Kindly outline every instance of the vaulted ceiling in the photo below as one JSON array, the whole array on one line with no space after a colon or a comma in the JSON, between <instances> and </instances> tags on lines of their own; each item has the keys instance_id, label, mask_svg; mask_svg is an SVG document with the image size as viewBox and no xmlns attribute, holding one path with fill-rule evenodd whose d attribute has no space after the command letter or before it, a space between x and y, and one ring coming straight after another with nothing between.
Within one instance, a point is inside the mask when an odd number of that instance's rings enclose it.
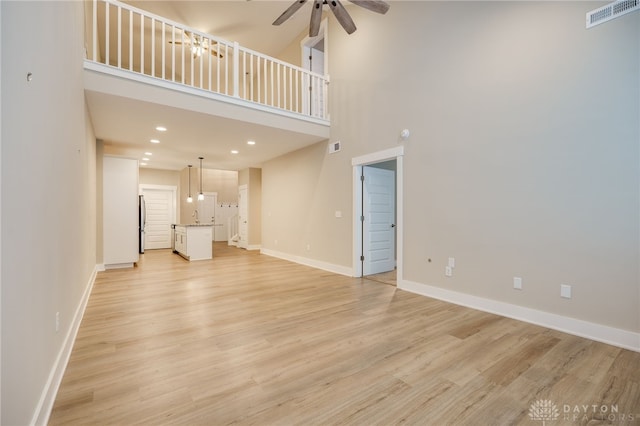
<instances>
[{"instance_id":1,"label":"vaulted ceiling","mask_svg":"<svg viewBox=\"0 0 640 426\"><path fill-rule=\"evenodd\" d=\"M205 156L205 167L235 170L258 166L264 161L324 139L316 135L311 137L285 129L281 130L266 126L250 125L241 121L214 117L208 119L201 114L169 105L157 103L152 104L125 96L115 96L88 90L87 99L96 137L104 141L106 154L149 159L147 167L154 168L179 170L196 161L198 156ZM294 41L308 26L311 3L305 4L299 13L281 26L273 26L272 22L290 5L291 1L242 0L222 1L180 1L126 1L125 3L201 31L233 42L237 41L243 46L275 57ZM158 136L153 130L157 124L165 124L171 129L163 134L161 145L151 145L149 140ZM256 139L256 146L247 146L247 139ZM231 148L240 150L240 154L230 155ZM151 151L152 156L144 154Z\"/></svg>"}]
</instances>

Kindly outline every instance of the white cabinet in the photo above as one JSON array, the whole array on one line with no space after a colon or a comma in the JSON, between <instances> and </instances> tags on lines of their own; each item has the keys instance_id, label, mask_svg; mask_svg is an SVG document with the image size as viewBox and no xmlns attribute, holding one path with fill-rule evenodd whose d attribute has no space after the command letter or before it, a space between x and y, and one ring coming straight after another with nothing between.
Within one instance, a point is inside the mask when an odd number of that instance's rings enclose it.
<instances>
[{"instance_id":1,"label":"white cabinet","mask_svg":"<svg viewBox=\"0 0 640 426\"><path fill-rule=\"evenodd\" d=\"M139 259L139 225L138 196L138 161L134 159L121 158L105 156L103 160L103 261L105 268L132 267Z\"/></svg>"},{"instance_id":2,"label":"white cabinet","mask_svg":"<svg viewBox=\"0 0 640 426\"><path fill-rule=\"evenodd\" d=\"M188 260L199 260L212 259L212 245L213 227L210 225L175 225L174 240L174 250L179 254Z\"/></svg>"}]
</instances>

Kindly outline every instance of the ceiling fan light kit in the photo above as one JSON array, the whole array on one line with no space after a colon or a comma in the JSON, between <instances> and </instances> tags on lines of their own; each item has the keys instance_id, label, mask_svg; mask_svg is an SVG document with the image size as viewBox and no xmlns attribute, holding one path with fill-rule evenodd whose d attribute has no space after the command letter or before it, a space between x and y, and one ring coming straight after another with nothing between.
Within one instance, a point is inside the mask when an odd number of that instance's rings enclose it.
<instances>
[{"instance_id":1,"label":"ceiling fan light kit","mask_svg":"<svg viewBox=\"0 0 640 426\"><path fill-rule=\"evenodd\" d=\"M318 35L319 31L323 5L327 4L338 21L348 34L355 32L357 28L355 24L347 11L339 0L313 0L313 4L309 28L309 36L314 37ZM354 4L376 13L384 14L388 11L390 6L386 1L380 0L349 0ZM293 4L286 9L273 23L273 25L280 25L286 21L308 1L306 0L296 0Z\"/></svg>"},{"instance_id":2,"label":"ceiling fan light kit","mask_svg":"<svg viewBox=\"0 0 640 426\"><path fill-rule=\"evenodd\" d=\"M181 45L188 47L194 59L200 57L205 51L210 51L211 55L216 56L222 59L224 56L211 46L218 43L212 42L209 39L193 33L187 30L182 30L182 35L181 37L182 41L176 41L168 40L169 44Z\"/></svg>"}]
</instances>

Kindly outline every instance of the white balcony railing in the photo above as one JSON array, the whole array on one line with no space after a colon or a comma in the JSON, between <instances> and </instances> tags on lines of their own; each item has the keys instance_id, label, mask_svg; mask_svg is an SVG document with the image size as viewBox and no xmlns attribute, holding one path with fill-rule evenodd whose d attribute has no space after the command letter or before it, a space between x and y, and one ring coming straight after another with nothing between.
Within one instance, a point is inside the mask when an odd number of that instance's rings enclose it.
<instances>
[{"instance_id":1,"label":"white balcony railing","mask_svg":"<svg viewBox=\"0 0 640 426\"><path fill-rule=\"evenodd\" d=\"M87 31L87 58L92 61L147 76L185 85L205 91L233 97L267 106L324 120L328 120L327 95L328 77L304 69L243 47L238 44L187 27L183 25L115 0L93 0L91 15L91 31Z\"/></svg>"}]
</instances>

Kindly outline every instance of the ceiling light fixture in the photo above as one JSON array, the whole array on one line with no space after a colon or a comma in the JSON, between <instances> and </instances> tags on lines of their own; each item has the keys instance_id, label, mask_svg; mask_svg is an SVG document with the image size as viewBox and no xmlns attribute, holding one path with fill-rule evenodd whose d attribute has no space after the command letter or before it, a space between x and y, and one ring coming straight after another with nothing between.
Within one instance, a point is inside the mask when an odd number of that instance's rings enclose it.
<instances>
[{"instance_id":1,"label":"ceiling light fixture","mask_svg":"<svg viewBox=\"0 0 640 426\"><path fill-rule=\"evenodd\" d=\"M150 142L155 144L159 144L161 142L157 139L151 139Z\"/></svg>"},{"instance_id":2,"label":"ceiling light fixture","mask_svg":"<svg viewBox=\"0 0 640 426\"><path fill-rule=\"evenodd\" d=\"M140 166L145 166L148 164L144 162L142 162L141 161Z\"/></svg>"},{"instance_id":3,"label":"ceiling light fixture","mask_svg":"<svg viewBox=\"0 0 640 426\"><path fill-rule=\"evenodd\" d=\"M150 152L145 152L144 155L147 156L151 156L154 155Z\"/></svg>"},{"instance_id":4,"label":"ceiling light fixture","mask_svg":"<svg viewBox=\"0 0 640 426\"><path fill-rule=\"evenodd\" d=\"M250 145L254 145L257 143L255 142L256 141L251 140L247 141L247 144Z\"/></svg>"},{"instance_id":5,"label":"ceiling light fixture","mask_svg":"<svg viewBox=\"0 0 640 426\"><path fill-rule=\"evenodd\" d=\"M202 163L203 157L199 157L200 163L200 191L198 195L198 200L200 201L204 200L204 195L202 191Z\"/></svg>"},{"instance_id":6,"label":"ceiling light fixture","mask_svg":"<svg viewBox=\"0 0 640 426\"><path fill-rule=\"evenodd\" d=\"M240 152L236 150L232 150L231 153L232 154L237 154Z\"/></svg>"},{"instance_id":7,"label":"ceiling light fixture","mask_svg":"<svg viewBox=\"0 0 640 426\"><path fill-rule=\"evenodd\" d=\"M146 157L142 158L143 161L150 161L150 159Z\"/></svg>"},{"instance_id":8,"label":"ceiling light fixture","mask_svg":"<svg viewBox=\"0 0 640 426\"><path fill-rule=\"evenodd\" d=\"M157 126L156 129L158 131L163 132L167 131L167 128L162 126Z\"/></svg>"},{"instance_id":9,"label":"ceiling light fixture","mask_svg":"<svg viewBox=\"0 0 640 426\"><path fill-rule=\"evenodd\" d=\"M191 196L191 171L192 165L188 165L189 177L188 179L189 183L188 188L189 188L188 192L187 203L192 203L193 201L192 197Z\"/></svg>"}]
</instances>

